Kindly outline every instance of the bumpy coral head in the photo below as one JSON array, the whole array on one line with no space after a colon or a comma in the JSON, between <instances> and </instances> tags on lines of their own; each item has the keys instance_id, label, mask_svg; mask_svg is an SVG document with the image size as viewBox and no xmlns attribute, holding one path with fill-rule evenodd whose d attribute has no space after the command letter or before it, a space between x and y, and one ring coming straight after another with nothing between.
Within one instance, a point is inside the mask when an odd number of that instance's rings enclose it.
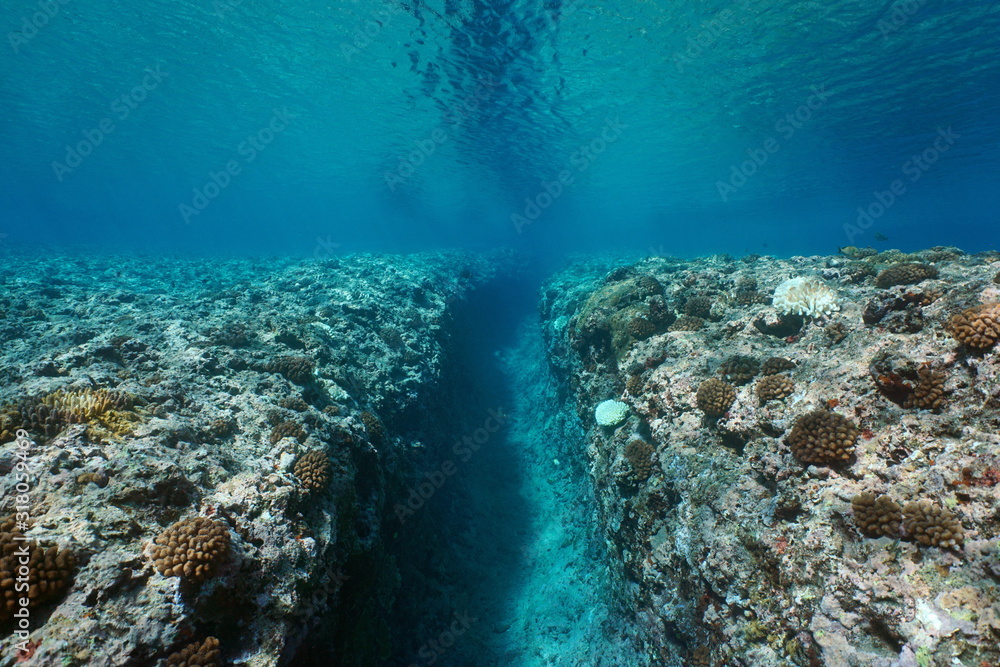
<instances>
[{"instance_id":1,"label":"bumpy coral head","mask_svg":"<svg viewBox=\"0 0 1000 667\"><path fill-rule=\"evenodd\" d=\"M795 392L795 385L792 378L783 374L774 374L772 375L767 375L759 381L756 387L757 395L762 403L772 400L783 400Z\"/></svg>"},{"instance_id":2,"label":"bumpy coral head","mask_svg":"<svg viewBox=\"0 0 1000 667\"><path fill-rule=\"evenodd\" d=\"M28 609L32 609L62 596L69 587L76 568L76 555L71 551L54 546L46 547L26 538L17 528L17 523L11 518L0 521L0 624L7 624Z\"/></svg>"},{"instance_id":3,"label":"bumpy coral head","mask_svg":"<svg viewBox=\"0 0 1000 667\"><path fill-rule=\"evenodd\" d=\"M985 350L994 346L1000 338L1000 303L993 302L979 305L965 310L951 317L947 324L946 328L957 341L969 348L977 350Z\"/></svg>"},{"instance_id":4,"label":"bumpy coral head","mask_svg":"<svg viewBox=\"0 0 1000 667\"><path fill-rule=\"evenodd\" d=\"M152 552L154 565L162 575L183 577L192 583L199 583L212 576L218 567L228 556L230 549L230 538L227 525L200 515L177 522L168 528L155 539Z\"/></svg>"},{"instance_id":5,"label":"bumpy coral head","mask_svg":"<svg viewBox=\"0 0 1000 667\"><path fill-rule=\"evenodd\" d=\"M322 491L330 481L332 465L329 457L324 451L312 451L306 453L299 458L294 465L293 471L305 490L310 491Z\"/></svg>"},{"instance_id":6,"label":"bumpy coral head","mask_svg":"<svg viewBox=\"0 0 1000 667\"><path fill-rule=\"evenodd\" d=\"M888 496L883 495L877 496L870 492L863 492L853 497L852 502L852 510L856 524L866 536L875 538L882 537L900 537L900 527L903 519L901 507Z\"/></svg>"},{"instance_id":7,"label":"bumpy coral head","mask_svg":"<svg viewBox=\"0 0 1000 667\"><path fill-rule=\"evenodd\" d=\"M773 305L780 312L785 315L795 315L816 317L828 315L839 310L836 293L830 288L815 277L808 276L789 279L778 285L774 292Z\"/></svg>"},{"instance_id":8,"label":"bumpy coral head","mask_svg":"<svg viewBox=\"0 0 1000 667\"><path fill-rule=\"evenodd\" d=\"M720 417L726 413L736 399L736 391L734 387L717 378L711 378L701 383L696 394L696 404L708 417Z\"/></svg>"},{"instance_id":9,"label":"bumpy coral head","mask_svg":"<svg viewBox=\"0 0 1000 667\"><path fill-rule=\"evenodd\" d=\"M952 511L927 499L907 503L903 510L903 524L905 532L914 540L925 546L933 546L942 548L959 550L963 544L964 538L964 530L959 520Z\"/></svg>"},{"instance_id":10,"label":"bumpy coral head","mask_svg":"<svg viewBox=\"0 0 1000 667\"><path fill-rule=\"evenodd\" d=\"M842 415L825 410L819 409L800 416L796 421L786 440L796 458L805 463L812 464L830 464L848 460L852 454L860 432L852 422Z\"/></svg>"},{"instance_id":11,"label":"bumpy coral head","mask_svg":"<svg viewBox=\"0 0 1000 667\"><path fill-rule=\"evenodd\" d=\"M203 641L197 641L190 644L180 651L169 656L167 660L167 667L220 667L222 664L219 640L214 637L208 637Z\"/></svg>"}]
</instances>

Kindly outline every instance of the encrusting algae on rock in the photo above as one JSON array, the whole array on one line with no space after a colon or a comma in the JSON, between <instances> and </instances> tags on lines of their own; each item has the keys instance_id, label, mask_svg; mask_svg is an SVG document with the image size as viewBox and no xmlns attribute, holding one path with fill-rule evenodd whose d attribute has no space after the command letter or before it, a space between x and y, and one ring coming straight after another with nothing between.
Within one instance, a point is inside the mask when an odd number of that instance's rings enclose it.
<instances>
[{"instance_id":1,"label":"encrusting algae on rock","mask_svg":"<svg viewBox=\"0 0 1000 667\"><path fill-rule=\"evenodd\" d=\"M992 281L1000 266L1000 254L967 255L955 249L938 248L912 253L844 248L849 257L646 258L633 264L586 258L548 280L541 310L545 318L569 318L565 332L546 327L552 362L574 386L581 415L599 397L618 394L635 417L615 431L591 428L589 452L616 590L640 624L641 638L657 664L831 665L902 666L931 655L951 656L969 666L1000 664L1000 495L1000 365L993 350L1000 337L1000 292ZM678 316L710 301L712 317L695 330L666 329L619 350L593 336L617 315L612 303L599 312L582 306L604 288L607 273L654 276L664 291L656 297ZM637 438L655 453L642 485L602 482L631 470L620 463L637 455ZM960 595L975 602L973 611L942 602ZM745 298L747 285L774 300Z\"/></svg>"},{"instance_id":2,"label":"encrusting algae on rock","mask_svg":"<svg viewBox=\"0 0 1000 667\"><path fill-rule=\"evenodd\" d=\"M305 642L350 635L336 650L345 664L381 664L391 650L389 619L400 581L397 563L389 557L391 504L421 467L427 447L416 441L403 446L397 430L419 424L442 374L450 313L470 292L516 264L511 253L477 254L443 252L392 258L359 255L316 262L293 260L194 260L53 254L20 256L19 279L29 286L58 280L59 290L10 289L1 334L6 336L0 367L7 377L0 398L0 467L12 472L19 460L18 429L24 428L33 477L30 487L30 529L5 522L0 535L7 632L17 605L15 549L25 543L29 550L30 664L36 666L165 664L274 667ZM16 512L17 474L0 475L5 516ZM11 664L20 657L9 634L0 657ZM79 282L80 272L103 276L102 281ZM88 304L84 320L78 304Z\"/></svg>"},{"instance_id":3,"label":"encrusting algae on rock","mask_svg":"<svg viewBox=\"0 0 1000 667\"><path fill-rule=\"evenodd\" d=\"M1000 379L994 322L1000 256L940 248L916 253L872 252L849 257L647 259L631 263L585 258L548 280L540 306L548 362L573 398L590 442L586 452L615 589L651 664L840 665L903 666L911 656L949 655L970 665L1000 663L997 580L1000 576ZM237 656L251 667L273 667L294 642L349 636L340 646L345 662L380 665L392 654L392 634L386 620L397 599L400 569L384 533L388 514L431 458L420 438L403 438L400 432L428 422L425 411L438 383L451 308L478 281L489 281L511 258L443 254L382 264L364 256L313 264L240 262L198 267L170 261L133 267L105 308L94 308L89 330L68 341L50 331L70 314L60 301L90 299L88 288L70 285L45 301L48 320L25 316L31 308L11 308L13 322L36 341L31 351L12 347L3 353L14 382L3 388L0 424L10 434L27 425L37 473L33 528L11 529L32 543L39 588L33 664L56 667L64 656L123 656L172 664L221 664ZM775 290L791 276L810 276L798 308ZM148 293L137 289L170 276L189 291ZM56 260L41 258L26 273L59 276ZM934 266L917 282L884 279L914 274L901 264ZM17 444L8 440L0 449L0 464L13 469ZM122 302L143 316L119 321ZM0 478L10 493L16 478Z\"/></svg>"}]
</instances>

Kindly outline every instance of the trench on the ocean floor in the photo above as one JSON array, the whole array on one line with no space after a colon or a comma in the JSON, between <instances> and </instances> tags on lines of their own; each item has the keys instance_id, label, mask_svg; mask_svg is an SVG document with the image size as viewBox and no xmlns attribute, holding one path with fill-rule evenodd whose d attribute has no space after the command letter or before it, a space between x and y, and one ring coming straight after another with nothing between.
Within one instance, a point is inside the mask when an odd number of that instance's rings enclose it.
<instances>
[{"instance_id":1,"label":"trench on the ocean floor","mask_svg":"<svg viewBox=\"0 0 1000 667\"><path fill-rule=\"evenodd\" d=\"M479 288L455 307L441 392L426 430L429 458L389 520L398 520L394 555L401 579L392 621L392 665L628 665L629 644L607 584L605 559L597 529L591 484L586 471L584 434L573 408L550 374L537 311L537 281L508 279Z\"/></svg>"}]
</instances>

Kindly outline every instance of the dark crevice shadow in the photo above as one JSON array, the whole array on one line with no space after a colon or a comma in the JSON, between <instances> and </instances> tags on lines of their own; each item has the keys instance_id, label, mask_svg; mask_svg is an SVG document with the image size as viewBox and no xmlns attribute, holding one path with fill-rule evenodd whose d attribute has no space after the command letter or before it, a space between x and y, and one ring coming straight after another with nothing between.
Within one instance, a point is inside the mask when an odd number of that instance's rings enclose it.
<instances>
[{"instance_id":1,"label":"dark crevice shadow","mask_svg":"<svg viewBox=\"0 0 1000 667\"><path fill-rule=\"evenodd\" d=\"M440 401L434 408L435 424L427 442L429 453L423 475L411 482L405 510L390 517L398 537L394 552L401 579L392 621L392 658L385 664L404 666L416 664L481 665L497 664L498 657L490 655L491 637L509 616L508 602L525 564L521 546L529 531L530 511L520 493L522 478L520 455L509 446L509 410L517 387L508 387L498 355L501 350L515 344L519 325L536 311L537 283L526 281L501 281L476 290L468 300L454 305L450 349Z\"/></svg>"}]
</instances>

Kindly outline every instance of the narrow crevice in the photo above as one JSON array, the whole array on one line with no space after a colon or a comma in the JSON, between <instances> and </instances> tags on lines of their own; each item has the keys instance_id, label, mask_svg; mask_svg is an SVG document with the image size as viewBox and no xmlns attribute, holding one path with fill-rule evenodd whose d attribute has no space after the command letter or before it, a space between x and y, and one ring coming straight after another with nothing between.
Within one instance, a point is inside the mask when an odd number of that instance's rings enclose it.
<instances>
[{"instance_id":1,"label":"narrow crevice","mask_svg":"<svg viewBox=\"0 0 1000 667\"><path fill-rule=\"evenodd\" d=\"M418 446L426 447L423 470L404 491L402 520L385 531L396 536L393 554L400 579L392 624L392 651L387 666L427 665L642 664L628 658L632 633L616 608L608 577L607 558L597 524L593 492L585 461L586 439L563 386L553 378L539 324L536 287L528 281L505 281L480 289L453 310L447 372Z\"/></svg>"},{"instance_id":2,"label":"narrow crevice","mask_svg":"<svg viewBox=\"0 0 1000 667\"><path fill-rule=\"evenodd\" d=\"M522 482L522 465L509 443L510 413L514 398L499 363L499 351L514 344L517 322L533 309L533 288L520 281L501 281L476 289L467 300L453 304L447 354L439 391L424 417L425 427L413 445L424 448L421 470L411 478L387 515L387 534L396 534L394 553L401 581L394 611L392 653L387 665L433 664L486 665L491 635L504 630L509 593L515 586L524 557L520 545L530 531L527 506L518 491Z\"/></svg>"}]
</instances>

